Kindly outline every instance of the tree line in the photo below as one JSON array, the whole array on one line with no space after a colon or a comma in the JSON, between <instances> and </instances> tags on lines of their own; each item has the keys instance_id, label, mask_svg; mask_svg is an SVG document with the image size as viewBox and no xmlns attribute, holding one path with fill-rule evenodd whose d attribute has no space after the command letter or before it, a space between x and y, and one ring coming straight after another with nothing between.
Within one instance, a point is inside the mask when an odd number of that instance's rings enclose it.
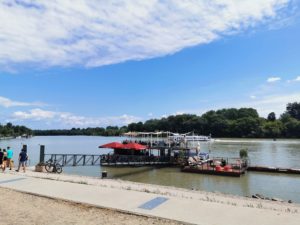
<instances>
[{"instance_id":1,"label":"tree line","mask_svg":"<svg viewBox=\"0 0 300 225\"><path fill-rule=\"evenodd\" d=\"M17 136L25 133L44 136L49 135L76 135L111 136L119 136L126 132L131 131L149 132L158 131L168 131L182 133L193 131L197 134L208 135L215 137L258 138L300 138L300 102L287 103L286 111L277 118L274 112L270 112L267 118L260 117L255 109L251 108L242 108L238 109L234 108L230 108L217 110L211 110L200 116L192 114L173 115L166 118L156 119L151 119L144 122L131 123L127 126L117 127L119 126L109 126L105 128L100 127L92 128L77 128L67 129L45 130L31 130L23 126L14 126L10 123L4 125L0 125L0 136Z\"/></svg>"},{"instance_id":2,"label":"tree line","mask_svg":"<svg viewBox=\"0 0 300 225\"><path fill-rule=\"evenodd\" d=\"M100 127L92 128L80 128L64 129L44 130L35 130L33 131L34 135L39 136L60 136L64 135L69 136L79 135L94 136L119 136L127 132L127 126L120 127L116 126L109 126L105 128Z\"/></svg>"},{"instance_id":3,"label":"tree line","mask_svg":"<svg viewBox=\"0 0 300 225\"><path fill-rule=\"evenodd\" d=\"M25 135L32 135L33 131L30 129L24 126L20 126L16 125L15 127L12 123L6 123L8 124L2 125L0 123L0 138L3 137L15 137Z\"/></svg>"},{"instance_id":4,"label":"tree line","mask_svg":"<svg viewBox=\"0 0 300 225\"><path fill-rule=\"evenodd\" d=\"M285 112L277 119L274 112L269 113L268 118L259 117L257 110L250 108L239 108L241 109L232 108L216 110L211 110L200 116L189 114L178 115L160 119L152 119L142 123L143 122L129 124L127 129L130 131L149 131L162 130L181 133L193 131L198 134L207 135L211 135L214 137L226 137L249 138L300 138L300 103L295 102L293 103L288 103Z\"/></svg>"}]
</instances>

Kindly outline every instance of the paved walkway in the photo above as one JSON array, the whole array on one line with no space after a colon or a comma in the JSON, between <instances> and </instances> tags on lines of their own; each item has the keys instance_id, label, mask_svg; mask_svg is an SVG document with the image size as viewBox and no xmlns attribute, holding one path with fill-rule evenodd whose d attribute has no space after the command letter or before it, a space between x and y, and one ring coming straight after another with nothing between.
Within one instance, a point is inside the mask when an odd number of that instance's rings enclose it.
<instances>
[{"instance_id":1,"label":"paved walkway","mask_svg":"<svg viewBox=\"0 0 300 225\"><path fill-rule=\"evenodd\" d=\"M5 174L0 174L0 187L5 187L24 192L34 193L34 194L89 204L101 207L116 209L129 212L172 219L194 224L213 225L225 224L236 225L248 225L253 224L266 225L270 224L274 225L279 224L296 225L300 225L300 206L294 213L288 212L279 212L274 210L262 209L255 207L246 207L239 205L231 205L221 204L214 202L200 200L195 198L191 199L184 198L177 196L169 196L143 192L139 191L129 190L78 183L65 182L47 179L43 179L27 176L20 174L7 173Z\"/></svg>"}]
</instances>

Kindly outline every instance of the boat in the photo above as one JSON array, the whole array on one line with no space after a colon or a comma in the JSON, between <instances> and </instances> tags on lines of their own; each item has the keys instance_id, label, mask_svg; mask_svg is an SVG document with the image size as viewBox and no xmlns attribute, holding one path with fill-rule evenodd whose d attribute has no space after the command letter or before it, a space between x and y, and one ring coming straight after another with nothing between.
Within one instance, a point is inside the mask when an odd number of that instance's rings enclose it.
<instances>
[{"instance_id":1,"label":"boat","mask_svg":"<svg viewBox=\"0 0 300 225\"><path fill-rule=\"evenodd\" d=\"M227 159L219 158L209 158L208 154L204 153L204 154L197 156L189 157L186 165L184 165L181 169L182 172L196 173L203 174L215 175L226 176L239 177L245 173L247 169L247 161L239 158L225 158Z\"/></svg>"},{"instance_id":2,"label":"boat","mask_svg":"<svg viewBox=\"0 0 300 225\"><path fill-rule=\"evenodd\" d=\"M212 141L214 140L210 137L212 136L196 135L195 134L189 135L191 133L184 134L172 133L172 136L169 136L169 140L176 143L185 142L183 143L194 142L207 142Z\"/></svg>"},{"instance_id":3,"label":"boat","mask_svg":"<svg viewBox=\"0 0 300 225\"><path fill-rule=\"evenodd\" d=\"M244 169L243 171L237 170L227 171L221 170L223 171L219 171L211 169L203 169L195 168L187 166L181 169L181 172L197 173L200 174L217 175L222 176L239 177L244 174L246 174L245 173Z\"/></svg>"}]
</instances>

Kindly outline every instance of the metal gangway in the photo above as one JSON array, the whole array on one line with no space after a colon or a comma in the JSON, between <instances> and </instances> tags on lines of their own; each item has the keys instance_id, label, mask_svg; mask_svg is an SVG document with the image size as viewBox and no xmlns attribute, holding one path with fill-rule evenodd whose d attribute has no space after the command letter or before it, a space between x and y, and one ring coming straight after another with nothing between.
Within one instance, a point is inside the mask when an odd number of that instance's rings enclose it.
<instances>
[{"instance_id":1,"label":"metal gangway","mask_svg":"<svg viewBox=\"0 0 300 225\"><path fill-rule=\"evenodd\" d=\"M100 165L101 163L101 155L83 154L44 154L45 160L46 161L50 160L60 164L62 166L91 166Z\"/></svg>"},{"instance_id":2,"label":"metal gangway","mask_svg":"<svg viewBox=\"0 0 300 225\"><path fill-rule=\"evenodd\" d=\"M90 166L101 165L101 158L103 158L103 156L99 154L61 154L57 153L45 154L45 146L41 144L40 149L40 156L39 163L44 163L50 160L59 164L62 166Z\"/></svg>"}]
</instances>

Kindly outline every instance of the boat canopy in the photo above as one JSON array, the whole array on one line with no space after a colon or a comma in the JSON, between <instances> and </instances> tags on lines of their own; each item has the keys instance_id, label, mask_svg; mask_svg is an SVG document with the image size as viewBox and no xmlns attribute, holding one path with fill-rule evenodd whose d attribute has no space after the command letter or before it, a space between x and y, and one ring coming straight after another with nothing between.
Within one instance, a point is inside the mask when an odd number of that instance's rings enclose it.
<instances>
[{"instance_id":1,"label":"boat canopy","mask_svg":"<svg viewBox=\"0 0 300 225\"><path fill-rule=\"evenodd\" d=\"M124 148L124 144L117 142L110 142L112 143L103 144L105 145L100 145L99 148L109 148L116 149L120 149Z\"/></svg>"},{"instance_id":2,"label":"boat canopy","mask_svg":"<svg viewBox=\"0 0 300 225\"><path fill-rule=\"evenodd\" d=\"M136 143L129 143L124 145L124 149L128 149L139 150L143 150L147 149L147 146Z\"/></svg>"},{"instance_id":3,"label":"boat canopy","mask_svg":"<svg viewBox=\"0 0 300 225\"><path fill-rule=\"evenodd\" d=\"M109 143L99 146L99 148L106 148L117 149L132 150L136 150L138 151L147 149L147 146L136 143L132 143L124 144L117 142L112 142L110 143Z\"/></svg>"}]
</instances>

